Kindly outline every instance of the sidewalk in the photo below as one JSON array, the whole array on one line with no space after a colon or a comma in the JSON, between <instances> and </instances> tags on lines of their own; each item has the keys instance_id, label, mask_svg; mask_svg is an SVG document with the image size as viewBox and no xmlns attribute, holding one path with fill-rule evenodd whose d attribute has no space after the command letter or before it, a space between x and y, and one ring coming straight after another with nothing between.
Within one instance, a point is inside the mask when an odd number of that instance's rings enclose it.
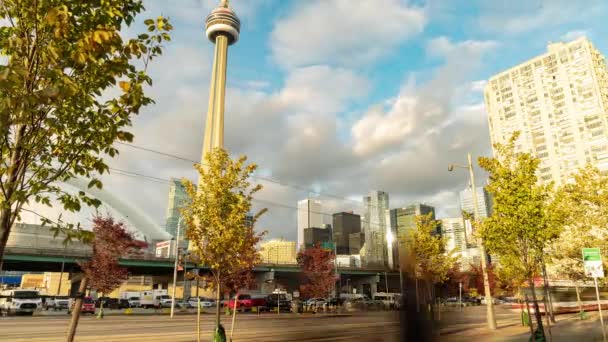
<instances>
[{"instance_id":1,"label":"sidewalk","mask_svg":"<svg viewBox=\"0 0 608 342\"><path fill-rule=\"evenodd\" d=\"M475 339L482 341L528 341L530 333L528 326L521 326L519 319L498 320L498 329L494 331L489 330L485 324L462 324L457 327L449 327L441 330L441 341L469 341ZM580 320L578 314L569 314L556 316L557 323L551 325L551 334L553 342L567 342L576 341L585 342L602 341L602 333L598 312L588 313L588 318L584 320ZM550 340L545 318L543 316L543 323L548 342Z\"/></svg>"}]
</instances>

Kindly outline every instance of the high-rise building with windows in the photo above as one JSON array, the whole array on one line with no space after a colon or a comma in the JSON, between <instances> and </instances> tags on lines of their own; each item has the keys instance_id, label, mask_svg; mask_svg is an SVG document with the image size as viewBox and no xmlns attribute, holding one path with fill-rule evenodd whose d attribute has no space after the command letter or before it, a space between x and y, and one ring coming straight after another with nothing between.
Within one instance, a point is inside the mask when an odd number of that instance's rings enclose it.
<instances>
[{"instance_id":1,"label":"high-rise building with windows","mask_svg":"<svg viewBox=\"0 0 608 342\"><path fill-rule=\"evenodd\" d=\"M332 237L332 233L331 228L325 227L326 228L309 227L304 230L304 245L303 245L305 249L311 248L319 244L321 247L333 249Z\"/></svg>"},{"instance_id":2,"label":"high-rise building with windows","mask_svg":"<svg viewBox=\"0 0 608 342\"><path fill-rule=\"evenodd\" d=\"M477 187L476 190L479 214L480 218L486 218L490 216L492 212L492 200L491 196L487 190L483 187ZM474 206L473 193L470 187L460 192L460 205L462 211L472 215L475 209Z\"/></svg>"},{"instance_id":3,"label":"high-rise building with windows","mask_svg":"<svg viewBox=\"0 0 608 342\"><path fill-rule=\"evenodd\" d=\"M188 197L185 188L179 179L171 178L170 183L168 205L166 213L166 219L165 230L173 237L175 237L177 233L177 229L181 215L180 210L187 205ZM181 223L180 240L183 240L185 233L185 226L183 222Z\"/></svg>"},{"instance_id":4,"label":"high-rise building with windows","mask_svg":"<svg viewBox=\"0 0 608 342\"><path fill-rule=\"evenodd\" d=\"M363 198L364 211L362 223L362 231L365 239L364 246L364 259L361 261L368 266L385 266L387 259L386 255L387 251L386 234L387 227L386 216L386 212L389 208L389 198L388 193L381 191L373 191L368 195Z\"/></svg>"},{"instance_id":5,"label":"high-rise building with windows","mask_svg":"<svg viewBox=\"0 0 608 342\"><path fill-rule=\"evenodd\" d=\"M464 221L463 217L457 217L455 218L447 218L441 219L441 226L442 234L446 239L446 251L461 254L467 250L467 244L465 230Z\"/></svg>"},{"instance_id":6,"label":"high-rise building with windows","mask_svg":"<svg viewBox=\"0 0 608 342\"><path fill-rule=\"evenodd\" d=\"M361 220L360 216L351 212L341 212L333 214L333 241L335 245L337 255L346 255L351 254L350 241L350 235L354 233L361 233ZM356 249L361 247L358 246ZM354 254L358 254L358 252Z\"/></svg>"},{"instance_id":7,"label":"high-rise building with windows","mask_svg":"<svg viewBox=\"0 0 608 342\"><path fill-rule=\"evenodd\" d=\"M401 208L391 209L388 213L388 219L391 226L391 230L395 236L394 250L393 255L394 265L398 265L399 261L399 256L406 250L405 239L408 233L416 228L416 216L426 215L430 214L432 219L435 220L435 211L434 207L424 204L417 203ZM437 232L437 235L441 233L439 226Z\"/></svg>"},{"instance_id":8,"label":"high-rise building with windows","mask_svg":"<svg viewBox=\"0 0 608 342\"><path fill-rule=\"evenodd\" d=\"M505 143L516 130L522 133L516 142L517 151L528 152L540 159L538 174L540 182L554 181L557 185L570 181L574 172L587 164L591 164L603 171L608 171L608 70L604 57L585 36L567 43L550 43L547 48L547 52L491 77L484 90L486 108L489 115L490 136L492 144Z\"/></svg>"},{"instance_id":9,"label":"high-rise building with windows","mask_svg":"<svg viewBox=\"0 0 608 342\"><path fill-rule=\"evenodd\" d=\"M313 228L311 227L320 228L323 226L323 218L321 202L317 200L306 199L298 202L297 225L297 249L299 250L303 246L305 242L304 235L304 230L307 228Z\"/></svg>"}]
</instances>

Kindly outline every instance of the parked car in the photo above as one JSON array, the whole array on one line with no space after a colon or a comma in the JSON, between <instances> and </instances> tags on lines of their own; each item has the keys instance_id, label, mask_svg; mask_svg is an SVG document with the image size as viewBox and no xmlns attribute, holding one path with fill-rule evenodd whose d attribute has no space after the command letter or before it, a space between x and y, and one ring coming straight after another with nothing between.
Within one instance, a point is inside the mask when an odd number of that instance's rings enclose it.
<instances>
[{"instance_id":1,"label":"parked car","mask_svg":"<svg viewBox=\"0 0 608 342\"><path fill-rule=\"evenodd\" d=\"M54 311L65 309L67 310L69 306L70 300L71 299L67 296L57 296L53 297L50 297L46 298L45 307L46 310L56 310Z\"/></svg>"},{"instance_id":2,"label":"parked car","mask_svg":"<svg viewBox=\"0 0 608 342\"><path fill-rule=\"evenodd\" d=\"M215 306L215 302L211 299L203 297L200 297L200 302L201 308L210 308L214 306ZM187 301L194 307L196 307L198 303L198 301L197 297L189 297Z\"/></svg>"},{"instance_id":3,"label":"parked car","mask_svg":"<svg viewBox=\"0 0 608 342\"><path fill-rule=\"evenodd\" d=\"M323 305L327 303L327 300L323 298L311 298L306 301L306 305L310 307L310 306L319 308L322 307L323 307Z\"/></svg>"},{"instance_id":4,"label":"parked car","mask_svg":"<svg viewBox=\"0 0 608 342\"><path fill-rule=\"evenodd\" d=\"M83 303L81 309L81 313L89 313L94 314L95 312L95 301L90 297L88 296L83 298ZM71 314L72 310L74 309L75 301L76 300L73 300L69 310L68 309L68 314Z\"/></svg>"},{"instance_id":5,"label":"parked car","mask_svg":"<svg viewBox=\"0 0 608 342\"><path fill-rule=\"evenodd\" d=\"M463 298L463 302L467 303L465 304L468 305L473 305L471 306L481 305L481 300L480 298L468 297L464 299Z\"/></svg>"},{"instance_id":6,"label":"parked car","mask_svg":"<svg viewBox=\"0 0 608 342\"><path fill-rule=\"evenodd\" d=\"M268 295L265 299L265 304L263 309L267 311L276 311L278 306L279 311L292 312L292 301L287 298L286 294L281 293L279 294L272 294Z\"/></svg>"},{"instance_id":7,"label":"parked car","mask_svg":"<svg viewBox=\"0 0 608 342\"><path fill-rule=\"evenodd\" d=\"M457 297L450 297L445 300L445 305L448 306L458 306L460 303L460 299Z\"/></svg>"},{"instance_id":8,"label":"parked car","mask_svg":"<svg viewBox=\"0 0 608 342\"><path fill-rule=\"evenodd\" d=\"M238 294L238 300L236 306L237 310L245 311L249 311L254 307L265 307L266 303L266 298L258 296L252 296L248 294ZM235 309L235 300L236 296L227 302L227 307L231 309Z\"/></svg>"},{"instance_id":9,"label":"parked car","mask_svg":"<svg viewBox=\"0 0 608 342\"><path fill-rule=\"evenodd\" d=\"M130 308L131 307L128 299L119 299L118 302L118 307L119 309L123 309Z\"/></svg>"},{"instance_id":10,"label":"parked car","mask_svg":"<svg viewBox=\"0 0 608 342\"><path fill-rule=\"evenodd\" d=\"M176 300L176 302L175 304L177 308L184 309L188 309L195 308L196 306L191 304L191 302L189 301L180 300ZM169 306L170 308L170 305Z\"/></svg>"},{"instance_id":11,"label":"parked car","mask_svg":"<svg viewBox=\"0 0 608 342\"><path fill-rule=\"evenodd\" d=\"M492 298L492 300L493 304L497 305L498 304L504 304L504 301L497 298ZM484 296L480 301L481 306L482 305L486 305L486 300Z\"/></svg>"},{"instance_id":12,"label":"parked car","mask_svg":"<svg viewBox=\"0 0 608 342\"><path fill-rule=\"evenodd\" d=\"M103 307L106 309L119 309L119 303L118 299L114 298L106 297L99 297L95 302L95 304L97 308L101 307L101 303L103 302Z\"/></svg>"}]
</instances>

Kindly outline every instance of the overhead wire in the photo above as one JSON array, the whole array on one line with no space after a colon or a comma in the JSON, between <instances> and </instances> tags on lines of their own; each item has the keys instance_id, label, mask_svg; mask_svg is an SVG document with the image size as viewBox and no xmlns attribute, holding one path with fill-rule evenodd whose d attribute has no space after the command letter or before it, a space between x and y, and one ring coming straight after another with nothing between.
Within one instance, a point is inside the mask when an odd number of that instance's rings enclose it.
<instances>
[{"instance_id":1,"label":"overhead wire","mask_svg":"<svg viewBox=\"0 0 608 342\"><path fill-rule=\"evenodd\" d=\"M118 173L117 174L124 176L136 178L140 178L158 183L169 184L173 182L169 179L167 179L143 174L126 170L119 169L113 168L109 169ZM296 206L285 204L267 200L256 198L254 197L252 201L260 203L288 209L297 210L295 211L302 210ZM333 217L334 213L330 213L319 211L311 210L307 210L308 213L319 214L328 217ZM367 221L361 218L361 223L364 223L372 225L381 225L376 223Z\"/></svg>"},{"instance_id":2,"label":"overhead wire","mask_svg":"<svg viewBox=\"0 0 608 342\"><path fill-rule=\"evenodd\" d=\"M293 184L278 180L268 177L256 175L252 175L252 178L286 187L292 188L312 194L320 196L328 197L356 203L361 204L362 201L346 197L346 196L328 193L310 189L304 186ZM180 160L208 166L208 164L188 158L165 152L157 150L128 143L118 142L118 144L132 148Z\"/></svg>"}]
</instances>

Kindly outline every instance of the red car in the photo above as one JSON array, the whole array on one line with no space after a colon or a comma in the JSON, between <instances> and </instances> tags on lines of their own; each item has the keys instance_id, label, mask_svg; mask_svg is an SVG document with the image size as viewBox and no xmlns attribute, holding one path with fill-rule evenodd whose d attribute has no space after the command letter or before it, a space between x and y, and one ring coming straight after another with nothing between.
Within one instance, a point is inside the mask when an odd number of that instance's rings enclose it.
<instances>
[{"instance_id":1,"label":"red car","mask_svg":"<svg viewBox=\"0 0 608 342\"><path fill-rule=\"evenodd\" d=\"M84 297L83 302L81 309L81 313L88 313L95 314L95 303L91 297ZM75 301L73 301L67 314L71 314L71 312L75 304Z\"/></svg>"},{"instance_id":2,"label":"red car","mask_svg":"<svg viewBox=\"0 0 608 342\"><path fill-rule=\"evenodd\" d=\"M248 294L239 294L238 296L237 309L240 309L242 311L248 311L255 307L264 307L266 303L265 297L253 297ZM235 303L235 299L233 298L227 302L227 307L234 310Z\"/></svg>"}]
</instances>

